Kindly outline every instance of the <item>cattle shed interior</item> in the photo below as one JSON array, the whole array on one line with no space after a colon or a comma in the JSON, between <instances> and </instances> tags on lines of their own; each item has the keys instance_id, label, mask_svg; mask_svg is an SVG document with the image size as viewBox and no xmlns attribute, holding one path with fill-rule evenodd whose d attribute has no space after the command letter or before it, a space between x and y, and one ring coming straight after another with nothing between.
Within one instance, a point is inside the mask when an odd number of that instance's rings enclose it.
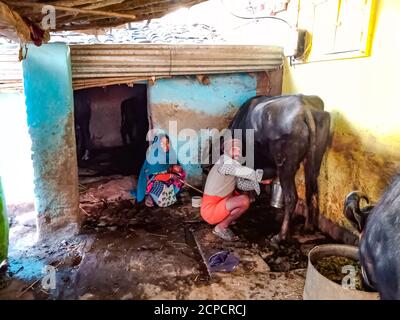
<instances>
[{"instance_id":1,"label":"cattle shed interior","mask_svg":"<svg viewBox=\"0 0 400 320\"><path fill-rule=\"evenodd\" d=\"M390 296L384 282L369 287L358 249L369 220L361 220L354 213L386 212L394 222L385 237L389 239L395 253L400 246L392 237L397 227L398 177L400 170L400 128L395 86L400 69L397 59L398 45L391 35L400 25L400 5L398 1L337 1L313 2L298 0L250 1L248 6L213 0L205 1L123 1L23 1L0 0L0 214L0 300L145 300L149 299L208 300L290 300L347 299L374 300ZM248 205L244 214L228 227L239 237L237 242L222 240L213 224L207 223L195 197L205 199L205 187L211 166L203 162L211 142L218 141L220 132L238 123L254 130L257 166L265 172L256 182L261 192L245 193ZM152 194L154 185L142 167L149 155L154 137L161 133L168 134L170 148L184 173L183 181L171 179L166 185L179 189L174 203L164 208ZM320 263L323 256L347 259L341 264L356 268L356 280L344 284L339 262ZM238 260L235 267L221 272L211 260L222 251ZM254 116L258 110L268 107L288 96L298 100L291 110L285 103L273 113ZM57 17L53 30L44 30L42 7L47 4L53 6ZM138 187L144 180L147 197L138 201ZM290 238L281 237L285 221L289 221ZM304 156L286 172L285 165L298 155ZM43 285L42 278L51 275L54 286ZM307 228L310 214L314 214L313 229ZM369 199L357 202L361 192ZM171 167L156 173L170 174ZM291 133L299 122L297 136ZM218 22L218 15L230 29ZM400 261L381 256L384 261ZM336 27L326 28L324 21ZM202 23L192 21L197 15ZM157 35L147 36L153 29ZM288 177L293 172L293 184Z\"/></svg>"},{"instance_id":2,"label":"cattle shed interior","mask_svg":"<svg viewBox=\"0 0 400 320\"><path fill-rule=\"evenodd\" d=\"M79 177L107 176L120 174L125 175L138 174L145 157L147 145L146 137L149 127L147 111L147 84L137 84L133 87L123 86L110 86L78 90L74 90L75 107L74 111L75 127L75 134L77 142L78 171ZM84 130L88 130L90 145L86 145L83 137ZM90 109L90 113L85 112L85 108L77 100L86 101ZM85 156L86 149L90 149L90 154Z\"/></svg>"}]
</instances>

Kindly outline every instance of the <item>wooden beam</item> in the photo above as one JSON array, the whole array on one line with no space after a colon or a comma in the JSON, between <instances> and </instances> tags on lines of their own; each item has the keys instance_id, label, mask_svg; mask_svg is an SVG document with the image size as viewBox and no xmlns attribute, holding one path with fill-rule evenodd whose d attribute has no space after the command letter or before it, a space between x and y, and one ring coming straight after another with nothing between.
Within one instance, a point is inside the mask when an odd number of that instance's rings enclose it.
<instances>
[{"instance_id":1,"label":"wooden beam","mask_svg":"<svg viewBox=\"0 0 400 320\"><path fill-rule=\"evenodd\" d=\"M53 6L56 10L75 13L80 13L94 15L110 17L122 18L126 19L135 20L137 16L130 14L124 14L115 12L111 12L95 10L80 9L57 5L53 5ZM28 7L41 8L44 6L49 5L45 3L36 3L21 1L17 1L19 2L10 2L8 3L14 7L18 6L23 7Z\"/></svg>"},{"instance_id":2,"label":"wooden beam","mask_svg":"<svg viewBox=\"0 0 400 320\"><path fill-rule=\"evenodd\" d=\"M98 2L102 2L104 0L58 0L56 1L51 1L47 2L47 4L52 5L58 5L70 7L75 7L85 5L87 5Z\"/></svg>"},{"instance_id":3,"label":"wooden beam","mask_svg":"<svg viewBox=\"0 0 400 320\"><path fill-rule=\"evenodd\" d=\"M82 8L88 10L98 9L106 7L109 7L113 5L118 5L124 2L126 0L110 0L106 1L102 1L97 3L89 4L91 5L86 5Z\"/></svg>"}]
</instances>

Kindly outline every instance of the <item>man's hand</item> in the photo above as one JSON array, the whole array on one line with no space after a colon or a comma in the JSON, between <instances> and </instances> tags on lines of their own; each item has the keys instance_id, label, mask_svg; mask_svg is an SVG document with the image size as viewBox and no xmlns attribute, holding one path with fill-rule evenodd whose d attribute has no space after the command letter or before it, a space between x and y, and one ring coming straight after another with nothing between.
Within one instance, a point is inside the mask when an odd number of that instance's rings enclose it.
<instances>
[{"instance_id":1,"label":"man's hand","mask_svg":"<svg viewBox=\"0 0 400 320\"><path fill-rule=\"evenodd\" d=\"M264 185L268 185L272 183L274 181L271 179L266 179L259 182Z\"/></svg>"}]
</instances>

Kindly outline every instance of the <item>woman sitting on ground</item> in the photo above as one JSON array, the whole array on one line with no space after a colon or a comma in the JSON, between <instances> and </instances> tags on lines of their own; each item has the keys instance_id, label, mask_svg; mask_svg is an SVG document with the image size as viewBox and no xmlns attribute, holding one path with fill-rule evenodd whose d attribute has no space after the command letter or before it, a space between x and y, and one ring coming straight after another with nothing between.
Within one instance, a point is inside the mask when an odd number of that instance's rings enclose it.
<instances>
[{"instance_id":1,"label":"woman sitting on ground","mask_svg":"<svg viewBox=\"0 0 400 320\"><path fill-rule=\"evenodd\" d=\"M179 164L174 164L177 160L175 151L171 148L169 138L167 134L162 134L155 137L147 152L146 159L141 169L138 181L138 184L135 196L138 203L139 203L145 200L145 205L152 208L155 204L161 207L166 207L176 202L176 195L181 191L185 177L185 172Z\"/></svg>"},{"instance_id":2,"label":"woman sitting on ground","mask_svg":"<svg viewBox=\"0 0 400 320\"><path fill-rule=\"evenodd\" d=\"M230 139L224 143L224 154L220 157L211 170L207 178L200 212L203 219L210 224L215 226L213 230L214 234L227 241L234 241L239 239L228 227L244 213L246 212L250 205L250 200L248 196L245 192L255 190L257 194L261 193L259 183L266 184L270 184L270 180L261 181L263 172L262 170L256 170L243 166L237 161L241 155L240 140L234 139Z\"/></svg>"}]
</instances>

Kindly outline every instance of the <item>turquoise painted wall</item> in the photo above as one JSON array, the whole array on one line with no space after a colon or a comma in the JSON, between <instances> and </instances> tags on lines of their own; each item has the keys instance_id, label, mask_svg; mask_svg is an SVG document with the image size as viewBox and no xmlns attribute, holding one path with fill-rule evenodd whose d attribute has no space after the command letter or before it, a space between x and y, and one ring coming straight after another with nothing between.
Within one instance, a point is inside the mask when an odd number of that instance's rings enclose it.
<instances>
[{"instance_id":1,"label":"turquoise painted wall","mask_svg":"<svg viewBox=\"0 0 400 320\"><path fill-rule=\"evenodd\" d=\"M230 121L237 110L246 100L256 95L257 83L257 78L246 73L235 74L217 75L209 76L210 84L208 85L201 84L195 77L177 77L169 79L158 80L154 85L149 86L149 99L151 116L155 128L159 128L169 133L174 146L177 148L178 160L182 161L182 158L186 158L185 151L191 149L200 151L202 146L201 143L207 135L207 133L202 135L199 139L179 137L173 132L169 130L169 121L174 119L177 123L177 127L178 131L187 128L193 129L198 132L202 129L216 129L220 130L227 127ZM191 163L182 165L187 171L189 180L195 184L200 184L202 175L201 165L197 163ZM193 151L193 162L197 162L199 158L200 152L195 155ZM190 146L186 143L190 140Z\"/></svg>"},{"instance_id":2,"label":"turquoise painted wall","mask_svg":"<svg viewBox=\"0 0 400 320\"><path fill-rule=\"evenodd\" d=\"M32 155L34 171L36 206L39 216L39 224L43 221L45 225L64 225L66 220L71 221L77 216L79 202L78 193L75 139L73 120L73 94L69 47L64 44L57 43L40 46L42 47L29 46L27 57L23 63L24 85L29 131L32 141Z\"/></svg>"},{"instance_id":3,"label":"turquoise painted wall","mask_svg":"<svg viewBox=\"0 0 400 320\"><path fill-rule=\"evenodd\" d=\"M227 75L220 75L210 76L211 85L203 85L194 77L179 77L168 79L163 79L159 80L152 86L150 86L150 94L151 104L173 103L191 110L200 111L211 114L220 114L228 111L232 106L237 107L243 104L249 98L256 95L257 78L246 74L229 74Z\"/></svg>"}]
</instances>

